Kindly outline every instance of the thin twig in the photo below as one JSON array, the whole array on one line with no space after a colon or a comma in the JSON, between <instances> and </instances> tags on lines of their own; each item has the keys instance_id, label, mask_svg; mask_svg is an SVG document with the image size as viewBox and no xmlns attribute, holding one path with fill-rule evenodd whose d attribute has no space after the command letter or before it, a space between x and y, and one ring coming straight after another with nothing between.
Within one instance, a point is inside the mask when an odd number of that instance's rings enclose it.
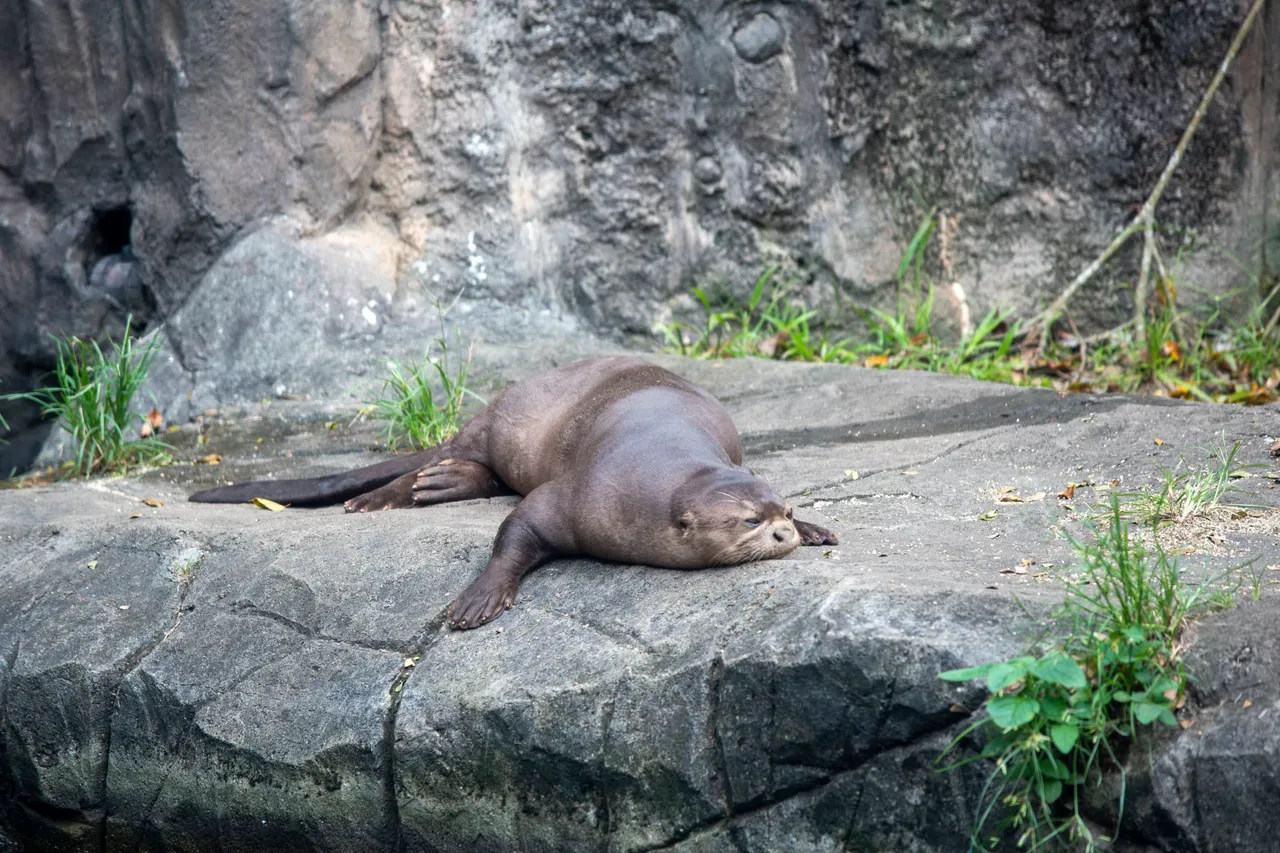
<instances>
[{"instance_id":1,"label":"thin twig","mask_svg":"<svg viewBox=\"0 0 1280 853\"><path fill-rule=\"evenodd\" d=\"M1133 320L1135 332L1135 344L1141 348L1146 342L1146 320L1148 283L1153 256L1156 250L1152 216L1153 208L1145 206L1143 209L1147 216L1142 225L1144 236L1139 278L1135 290L1134 299Z\"/></svg>"},{"instance_id":2,"label":"thin twig","mask_svg":"<svg viewBox=\"0 0 1280 853\"><path fill-rule=\"evenodd\" d=\"M1149 197L1135 217L1100 255L1085 268L1051 304L1028 324L1028 335L1040 328L1040 350L1045 350L1048 345L1051 326L1064 312L1067 304L1076 291L1093 277L1096 273L1135 232L1144 230L1150 242L1154 223L1154 212L1157 204L1227 73L1266 1L1256 0L1238 30L1228 51ZM1138 292L1135 296L1135 303L1140 301L1145 305L1146 274L1141 274ZM1150 246L1144 248L1143 266L1149 272ZM1138 332L1145 333L1145 318L1141 318Z\"/></svg>"}]
</instances>

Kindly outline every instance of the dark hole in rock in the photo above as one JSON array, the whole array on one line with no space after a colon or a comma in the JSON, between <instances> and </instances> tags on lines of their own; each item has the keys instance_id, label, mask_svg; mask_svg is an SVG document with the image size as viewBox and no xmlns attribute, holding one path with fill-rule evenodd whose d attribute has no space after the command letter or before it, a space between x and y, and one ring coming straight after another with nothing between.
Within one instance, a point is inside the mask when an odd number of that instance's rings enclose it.
<instances>
[{"instance_id":1,"label":"dark hole in rock","mask_svg":"<svg viewBox=\"0 0 1280 853\"><path fill-rule=\"evenodd\" d=\"M95 211L90 233L88 250L89 268L100 259L109 255L118 254L131 250L131 232L133 220L133 214L130 208L126 205Z\"/></svg>"},{"instance_id":2,"label":"dark hole in rock","mask_svg":"<svg viewBox=\"0 0 1280 853\"><path fill-rule=\"evenodd\" d=\"M143 278L141 266L133 251L132 236L133 212L127 204L94 211L85 246L86 273L91 288L109 301L116 316L114 326L132 316L131 332L137 335L145 331L155 311L155 301ZM116 335L122 334L123 329L110 329Z\"/></svg>"}]
</instances>

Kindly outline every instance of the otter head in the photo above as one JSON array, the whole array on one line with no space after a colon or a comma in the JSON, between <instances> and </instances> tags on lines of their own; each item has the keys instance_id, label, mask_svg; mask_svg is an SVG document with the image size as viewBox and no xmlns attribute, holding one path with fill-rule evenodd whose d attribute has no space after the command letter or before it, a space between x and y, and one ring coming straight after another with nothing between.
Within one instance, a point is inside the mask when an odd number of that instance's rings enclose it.
<instances>
[{"instance_id":1,"label":"otter head","mask_svg":"<svg viewBox=\"0 0 1280 853\"><path fill-rule=\"evenodd\" d=\"M725 566L785 556L800 545L801 540L794 523L792 509L765 481L742 469L726 468L708 468L695 475L677 493L673 509L674 532L680 543L680 550L690 556L689 566Z\"/></svg>"}]
</instances>

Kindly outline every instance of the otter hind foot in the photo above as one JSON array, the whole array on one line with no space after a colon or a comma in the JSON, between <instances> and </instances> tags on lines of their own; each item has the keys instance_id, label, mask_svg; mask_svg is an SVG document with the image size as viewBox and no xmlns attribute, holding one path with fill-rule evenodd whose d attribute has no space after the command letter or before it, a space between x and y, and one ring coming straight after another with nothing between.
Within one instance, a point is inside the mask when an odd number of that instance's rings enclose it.
<instances>
[{"instance_id":1,"label":"otter hind foot","mask_svg":"<svg viewBox=\"0 0 1280 853\"><path fill-rule=\"evenodd\" d=\"M480 577L458 596L449 609L449 625L456 630L466 630L480 627L495 619L505 611L512 608L514 604L518 581L509 579L505 580L485 576L489 573L482 573Z\"/></svg>"},{"instance_id":2,"label":"otter hind foot","mask_svg":"<svg viewBox=\"0 0 1280 853\"><path fill-rule=\"evenodd\" d=\"M404 475L379 488L350 499L344 503L345 512L363 512L414 507L413 485L418 472L414 471Z\"/></svg>"},{"instance_id":3,"label":"otter hind foot","mask_svg":"<svg viewBox=\"0 0 1280 853\"><path fill-rule=\"evenodd\" d=\"M794 523L801 540L801 545L805 546L828 545L839 545L838 535L818 525L796 519Z\"/></svg>"},{"instance_id":4,"label":"otter hind foot","mask_svg":"<svg viewBox=\"0 0 1280 853\"><path fill-rule=\"evenodd\" d=\"M417 472L412 488L412 502L418 506L481 498L486 498L511 493L489 468L479 463L465 460L446 459L435 465L426 467Z\"/></svg>"}]
</instances>

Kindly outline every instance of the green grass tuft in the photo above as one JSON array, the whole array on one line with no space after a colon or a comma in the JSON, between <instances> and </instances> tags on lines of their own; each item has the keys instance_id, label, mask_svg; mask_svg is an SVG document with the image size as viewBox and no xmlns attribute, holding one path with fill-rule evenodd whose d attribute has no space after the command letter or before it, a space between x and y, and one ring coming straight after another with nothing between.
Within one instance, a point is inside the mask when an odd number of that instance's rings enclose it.
<instances>
[{"instance_id":1,"label":"green grass tuft","mask_svg":"<svg viewBox=\"0 0 1280 853\"><path fill-rule=\"evenodd\" d=\"M158 350L159 336L154 337L140 350L131 334L131 321L129 317L121 342L107 356L96 342L76 338L56 339L57 361L53 373L54 384L31 392L6 395L0 399L29 401L38 404L45 418L56 419L58 426L70 435L75 452L70 471L75 476L87 477L97 472L114 470L134 463L153 464L168 461L168 446L156 438L131 438L134 426L143 423L143 417L131 409L133 400L146 378Z\"/></svg>"},{"instance_id":2,"label":"green grass tuft","mask_svg":"<svg viewBox=\"0 0 1280 853\"><path fill-rule=\"evenodd\" d=\"M1236 461L1242 443L1238 441L1228 447L1224 439L1209 449L1207 461L1197 467L1180 454L1178 462L1172 469L1157 465L1161 480L1156 488L1118 494L1122 517L1154 527L1162 523L1179 523L1221 507L1245 509L1246 505L1235 502L1232 496L1245 492L1234 484L1247 476L1250 468L1265 467L1258 464L1242 464Z\"/></svg>"},{"instance_id":3,"label":"green grass tuft","mask_svg":"<svg viewBox=\"0 0 1280 853\"><path fill-rule=\"evenodd\" d=\"M383 381L380 397L368 403L366 410L374 419L386 422L384 437L388 449L393 451L403 444L411 448L420 449L436 445L452 437L460 428L465 397L469 395L484 402L466 387L471 359L470 353L455 365L451 364L450 350L446 339L442 311L441 316L441 335L433 342L439 350L439 355L432 357L430 343L420 363L403 367L394 361L387 361L388 376ZM461 350L461 332L454 328L456 347Z\"/></svg>"},{"instance_id":4,"label":"green grass tuft","mask_svg":"<svg viewBox=\"0 0 1280 853\"><path fill-rule=\"evenodd\" d=\"M786 360L851 362L857 359L847 340L829 341L823 331L812 324L816 312L793 302L791 284L777 282L778 266L770 266L757 279L746 302L738 302L726 294L713 294L705 288L695 288L691 291L706 313L705 326L696 329L673 323L660 327L667 351L697 358L729 358L755 356Z\"/></svg>"}]
</instances>

